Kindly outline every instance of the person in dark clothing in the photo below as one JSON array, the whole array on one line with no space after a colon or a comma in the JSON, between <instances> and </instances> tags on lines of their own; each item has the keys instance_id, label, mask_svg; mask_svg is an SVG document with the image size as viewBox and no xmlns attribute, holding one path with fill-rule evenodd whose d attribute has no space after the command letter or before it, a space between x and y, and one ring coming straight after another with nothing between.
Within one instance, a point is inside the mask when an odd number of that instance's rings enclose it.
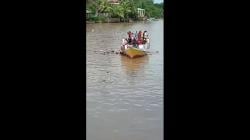
<instances>
[{"instance_id":1,"label":"person in dark clothing","mask_svg":"<svg viewBox=\"0 0 250 140\"><path fill-rule=\"evenodd\" d=\"M136 41L138 37L138 32L136 30L135 37Z\"/></svg>"},{"instance_id":2,"label":"person in dark clothing","mask_svg":"<svg viewBox=\"0 0 250 140\"><path fill-rule=\"evenodd\" d=\"M132 44L135 48L137 45L137 41L135 37L132 37Z\"/></svg>"},{"instance_id":3,"label":"person in dark clothing","mask_svg":"<svg viewBox=\"0 0 250 140\"><path fill-rule=\"evenodd\" d=\"M143 34L143 42L146 43L146 40L148 37L147 31L144 31Z\"/></svg>"},{"instance_id":4,"label":"person in dark clothing","mask_svg":"<svg viewBox=\"0 0 250 140\"><path fill-rule=\"evenodd\" d=\"M131 44L132 40L131 38L132 34L132 32L130 31L126 34L128 34L128 44Z\"/></svg>"}]
</instances>

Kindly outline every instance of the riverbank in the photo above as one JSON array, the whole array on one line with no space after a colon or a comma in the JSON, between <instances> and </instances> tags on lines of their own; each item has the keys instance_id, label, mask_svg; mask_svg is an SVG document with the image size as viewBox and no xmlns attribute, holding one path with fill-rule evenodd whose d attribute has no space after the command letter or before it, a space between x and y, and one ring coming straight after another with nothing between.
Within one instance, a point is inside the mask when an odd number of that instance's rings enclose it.
<instances>
[{"instance_id":1,"label":"riverbank","mask_svg":"<svg viewBox=\"0 0 250 140\"><path fill-rule=\"evenodd\" d=\"M113 18L99 17L94 17L96 18L92 18L87 20L86 21L87 24L96 23L124 23L128 22L129 23L137 21L141 21L142 20L131 19L133 18L125 19L124 20L120 18Z\"/></svg>"},{"instance_id":2,"label":"riverbank","mask_svg":"<svg viewBox=\"0 0 250 140\"><path fill-rule=\"evenodd\" d=\"M146 19L148 18L141 19L137 20L139 19L132 19L122 20L119 18L107 18L105 19L90 20L86 20L87 25L88 24L101 23L134 23L144 21L144 22L151 21L156 21L160 19L162 18L156 19L157 18L152 18Z\"/></svg>"}]
</instances>

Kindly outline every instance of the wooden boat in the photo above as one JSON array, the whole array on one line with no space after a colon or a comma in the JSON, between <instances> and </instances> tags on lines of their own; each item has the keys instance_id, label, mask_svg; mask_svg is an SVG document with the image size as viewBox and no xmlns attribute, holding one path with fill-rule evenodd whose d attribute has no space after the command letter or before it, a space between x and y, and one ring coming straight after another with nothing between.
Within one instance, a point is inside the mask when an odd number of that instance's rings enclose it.
<instances>
[{"instance_id":1,"label":"wooden boat","mask_svg":"<svg viewBox=\"0 0 250 140\"><path fill-rule=\"evenodd\" d=\"M141 57L147 55L146 51L133 47L131 47L129 46L128 48L120 52L123 54L131 58Z\"/></svg>"},{"instance_id":2,"label":"wooden boat","mask_svg":"<svg viewBox=\"0 0 250 140\"><path fill-rule=\"evenodd\" d=\"M125 46L124 41L123 39L123 45L121 47L121 54L128 56L129 58L133 58L140 57L147 55L146 49L149 49L149 38L145 44L142 44L137 47L134 47L136 46L126 44Z\"/></svg>"}]
</instances>

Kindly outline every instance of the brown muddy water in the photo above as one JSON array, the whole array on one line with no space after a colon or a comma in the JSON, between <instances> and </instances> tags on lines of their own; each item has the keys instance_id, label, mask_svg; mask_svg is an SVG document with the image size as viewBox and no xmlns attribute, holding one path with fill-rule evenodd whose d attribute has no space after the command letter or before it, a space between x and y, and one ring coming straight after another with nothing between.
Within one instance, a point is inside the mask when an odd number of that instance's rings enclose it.
<instances>
[{"instance_id":1,"label":"brown muddy water","mask_svg":"<svg viewBox=\"0 0 250 140\"><path fill-rule=\"evenodd\" d=\"M87 106L87 129L86 127L87 140L163 140L163 58L163 20L158 21L131 23L111 23L87 24L87 46L86 50L87 54L87 93L86 98ZM115 53L103 54L103 51L119 50L122 38L126 37L129 30L134 31L147 30L151 41L150 49L151 55L144 57L133 59L128 58Z\"/></svg>"}]
</instances>

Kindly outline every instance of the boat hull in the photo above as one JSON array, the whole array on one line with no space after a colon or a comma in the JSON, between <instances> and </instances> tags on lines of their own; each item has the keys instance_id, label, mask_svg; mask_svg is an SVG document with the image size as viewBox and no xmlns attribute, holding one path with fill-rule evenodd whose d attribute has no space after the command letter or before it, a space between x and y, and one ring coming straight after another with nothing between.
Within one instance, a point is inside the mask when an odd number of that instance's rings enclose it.
<instances>
[{"instance_id":1,"label":"boat hull","mask_svg":"<svg viewBox=\"0 0 250 140\"><path fill-rule=\"evenodd\" d=\"M136 48L131 47L129 48L125 49L127 50L122 51L122 55L123 54L129 57L130 58L134 58L141 57L146 55L148 54L144 51Z\"/></svg>"},{"instance_id":2,"label":"boat hull","mask_svg":"<svg viewBox=\"0 0 250 140\"><path fill-rule=\"evenodd\" d=\"M149 39L146 39L146 43L145 44L141 44L135 47L134 45L128 44L127 43L126 39L123 39L122 41L121 50L121 54L123 54L129 57L129 58L133 58L140 57L147 55L146 50L150 48L150 46Z\"/></svg>"}]
</instances>

